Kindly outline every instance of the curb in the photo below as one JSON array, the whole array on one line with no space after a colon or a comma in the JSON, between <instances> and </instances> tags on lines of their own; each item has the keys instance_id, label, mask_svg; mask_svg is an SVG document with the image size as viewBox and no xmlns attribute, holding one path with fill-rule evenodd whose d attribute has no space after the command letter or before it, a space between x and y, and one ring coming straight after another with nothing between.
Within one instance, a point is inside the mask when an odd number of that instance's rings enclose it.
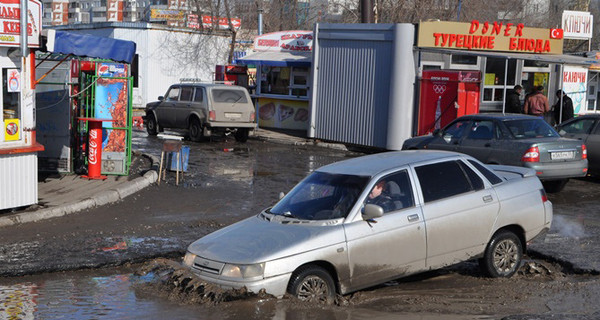
<instances>
[{"instance_id":1,"label":"curb","mask_svg":"<svg viewBox=\"0 0 600 320\"><path fill-rule=\"evenodd\" d=\"M143 189L156 182L158 178L157 168L158 164L158 158L149 154L141 154L151 159L152 163L151 168L141 177L139 177L117 188L106 190L90 198L56 207L42 209L31 212L24 212L6 217L0 217L0 227L10 226L30 222L35 222L51 218L59 217L84 210L118 201Z\"/></svg>"},{"instance_id":2,"label":"curb","mask_svg":"<svg viewBox=\"0 0 600 320\"><path fill-rule=\"evenodd\" d=\"M260 141L264 141L274 143L287 145L304 146L311 145L309 146L314 146L345 151L349 151L347 147L343 144L338 143L334 143L322 142L318 140L305 139L301 138L284 138L265 136L266 135L252 134L249 138Z\"/></svg>"}]
</instances>

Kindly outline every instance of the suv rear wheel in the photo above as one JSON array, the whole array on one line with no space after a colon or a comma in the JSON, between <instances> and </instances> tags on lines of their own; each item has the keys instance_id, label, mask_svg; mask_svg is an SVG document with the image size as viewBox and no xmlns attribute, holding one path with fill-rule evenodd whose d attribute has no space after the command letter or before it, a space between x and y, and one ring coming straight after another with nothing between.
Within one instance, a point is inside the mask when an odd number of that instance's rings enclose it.
<instances>
[{"instance_id":1,"label":"suv rear wheel","mask_svg":"<svg viewBox=\"0 0 600 320\"><path fill-rule=\"evenodd\" d=\"M157 122L155 116L152 114L148 114L146 118L146 126L147 132L148 134L153 136L158 134L159 130Z\"/></svg>"},{"instance_id":2,"label":"suv rear wheel","mask_svg":"<svg viewBox=\"0 0 600 320\"><path fill-rule=\"evenodd\" d=\"M246 142L248 139L249 133L249 129L245 128L238 128L235 133L235 137L236 141L241 142Z\"/></svg>"},{"instance_id":3,"label":"suv rear wheel","mask_svg":"<svg viewBox=\"0 0 600 320\"><path fill-rule=\"evenodd\" d=\"M189 135L191 140L196 142L201 140L203 136L202 131L203 133L203 129L200 123L200 122L197 118L193 118L190 122L189 127Z\"/></svg>"}]
</instances>

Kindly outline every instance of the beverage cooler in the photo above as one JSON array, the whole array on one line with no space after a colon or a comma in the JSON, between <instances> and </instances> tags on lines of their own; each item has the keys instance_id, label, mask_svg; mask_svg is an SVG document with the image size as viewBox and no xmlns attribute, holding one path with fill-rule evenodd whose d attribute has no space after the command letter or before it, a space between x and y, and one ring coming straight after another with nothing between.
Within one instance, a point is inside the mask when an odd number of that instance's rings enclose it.
<instances>
[{"instance_id":1,"label":"beverage cooler","mask_svg":"<svg viewBox=\"0 0 600 320\"><path fill-rule=\"evenodd\" d=\"M458 117L479 112L481 73L476 71L425 70L422 74L420 90L418 128L418 135L423 135L431 133L436 129L440 129Z\"/></svg>"},{"instance_id":2,"label":"beverage cooler","mask_svg":"<svg viewBox=\"0 0 600 320\"><path fill-rule=\"evenodd\" d=\"M248 70L247 66L231 65L217 65L215 69L215 81L222 81L236 85L241 86L248 88Z\"/></svg>"}]
</instances>

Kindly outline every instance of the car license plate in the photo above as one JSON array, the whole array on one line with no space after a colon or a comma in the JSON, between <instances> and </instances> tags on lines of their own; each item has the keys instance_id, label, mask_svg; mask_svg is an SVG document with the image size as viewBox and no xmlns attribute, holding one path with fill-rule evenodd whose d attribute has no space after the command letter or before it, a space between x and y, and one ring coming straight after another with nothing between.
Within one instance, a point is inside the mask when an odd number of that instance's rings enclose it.
<instances>
[{"instance_id":1,"label":"car license plate","mask_svg":"<svg viewBox=\"0 0 600 320\"><path fill-rule=\"evenodd\" d=\"M574 152L572 151L563 151L561 152L552 152L551 155L551 159L554 160L573 159L574 157Z\"/></svg>"},{"instance_id":2,"label":"car license plate","mask_svg":"<svg viewBox=\"0 0 600 320\"><path fill-rule=\"evenodd\" d=\"M241 118L242 114L240 113L227 113L226 111L225 116L225 117L235 119Z\"/></svg>"}]
</instances>

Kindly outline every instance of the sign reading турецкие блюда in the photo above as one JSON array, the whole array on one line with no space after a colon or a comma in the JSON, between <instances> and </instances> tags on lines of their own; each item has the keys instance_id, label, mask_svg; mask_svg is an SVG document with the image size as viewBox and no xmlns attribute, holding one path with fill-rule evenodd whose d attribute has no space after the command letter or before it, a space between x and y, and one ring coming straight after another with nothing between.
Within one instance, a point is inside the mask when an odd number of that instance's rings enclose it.
<instances>
[{"instance_id":1,"label":"sign reading \u0442\u0443\u0440\u0435\u0446\u043a\u0438\u0435 \u0431\u043b\u044e\u0434\u0430","mask_svg":"<svg viewBox=\"0 0 600 320\"><path fill-rule=\"evenodd\" d=\"M492 22L474 20L470 23L438 21L419 23L418 47L424 47L467 50L477 50L548 54L562 54L563 44L563 29L555 29L529 28L520 23L516 24L504 22Z\"/></svg>"}]
</instances>

